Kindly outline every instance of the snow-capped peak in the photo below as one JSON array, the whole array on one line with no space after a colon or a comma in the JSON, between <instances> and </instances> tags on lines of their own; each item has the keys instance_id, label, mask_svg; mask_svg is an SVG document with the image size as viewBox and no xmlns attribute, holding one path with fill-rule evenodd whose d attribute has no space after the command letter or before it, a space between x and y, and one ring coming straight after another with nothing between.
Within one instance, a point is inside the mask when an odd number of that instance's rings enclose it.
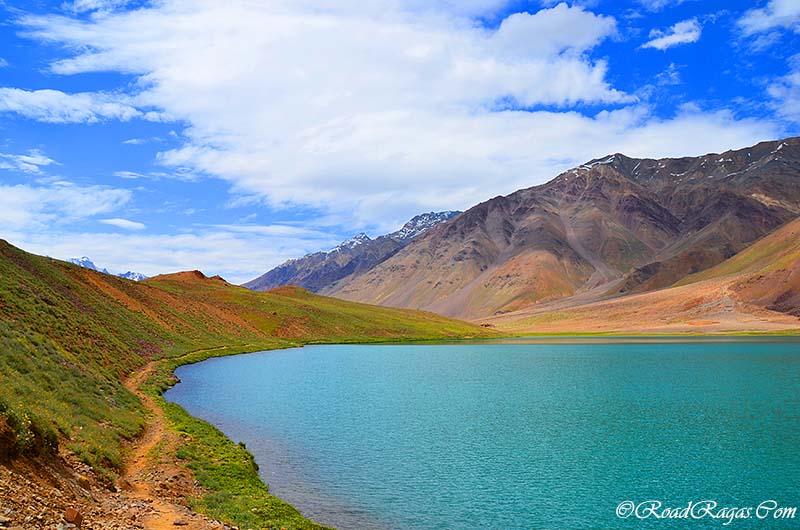
<instances>
[{"instance_id":1,"label":"snow-capped peak","mask_svg":"<svg viewBox=\"0 0 800 530\"><path fill-rule=\"evenodd\" d=\"M596 159L581 165L568 171L574 174L580 171L588 171L595 167L599 165L613 165L618 162L619 154L614 154L606 157L602 159Z\"/></svg>"},{"instance_id":2,"label":"snow-capped peak","mask_svg":"<svg viewBox=\"0 0 800 530\"><path fill-rule=\"evenodd\" d=\"M89 257L84 256L80 258L71 258L67 260L70 263L105 274L111 274L106 268L99 269ZM145 275L137 272L129 271L124 273L116 274L117 277L135 281L142 281L149 277Z\"/></svg>"},{"instance_id":3,"label":"snow-capped peak","mask_svg":"<svg viewBox=\"0 0 800 530\"><path fill-rule=\"evenodd\" d=\"M458 215L460 211L444 211L442 212L430 212L421 214L414 217L409 221L399 230L389 235L389 237L403 241L415 238L431 228Z\"/></svg>"},{"instance_id":4,"label":"snow-capped peak","mask_svg":"<svg viewBox=\"0 0 800 530\"><path fill-rule=\"evenodd\" d=\"M122 278L134 281L142 281L148 279L148 276L137 272L129 271L124 273L118 274L119 277Z\"/></svg>"},{"instance_id":5,"label":"snow-capped peak","mask_svg":"<svg viewBox=\"0 0 800 530\"><path fill-rule=\"evenodd\" d=\"M71 258L67 260L68 262L87 268L94 270L97 270L95 265L90 258L84 256L80 258Z\"/></svg>"},{"instance_id":6,"label":"snow-capped peak","mask_svg":"<svg viewBox=\"0 0 800 530\"><path fill-rule=\"evenodd\" d=\"M338 252L347 249L352 249L372 240L366 234L362 232L346 240L327 252L329 254L334 252Z\"/></svg>"},{"instance_id":7,"label":"snow-capped peak","mask_svg":"<svg viewBox=\"0 0 800 530\"><path fill-rule=\"evenodd\" d=\"M88 256L84 256L80 258L71 258L67 261L69 262L82 267L107 274L109 272L105 269L99 269Z\"/></svg>"}]
</instances>

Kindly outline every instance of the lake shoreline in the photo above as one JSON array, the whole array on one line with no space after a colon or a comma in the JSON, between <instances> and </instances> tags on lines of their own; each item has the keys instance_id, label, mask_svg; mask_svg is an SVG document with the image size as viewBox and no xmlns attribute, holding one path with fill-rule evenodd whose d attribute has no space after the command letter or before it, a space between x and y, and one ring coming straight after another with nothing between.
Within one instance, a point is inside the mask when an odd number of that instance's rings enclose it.
<instances>
[{"instance_id":1,"label":"lake shoreline","mask_svg":"<svg viewBox=\"0 0 800 530\"><path fill-rule=\"evenodd\" d=\"M741 343L793 343L800 339L798 335L774 334L760 334L756 336L717 335L709 336L696 335L640 336L607 336L599 337L574 334L567 336L541 336L513 337L502 339L492 339L476 341L467 340L459 341L419 341L409 342L381 341L377 343L353 342L344 343L350 345L364 345L377 344L389 346L406 345L468 344L613 344L688 343L701 343L715 344L732 342ZM305 342L285 346L287 347L312 345L317 346L342 344L338 343ZM198 359L196 362L224 355L211 355L203 359ZM257 353L263 351L260 349L255 351L242 351L237 353ZM194 362L180 364L185 366ZM231 355L228 353L223 356Z\"/></svg>"}]
</instances>

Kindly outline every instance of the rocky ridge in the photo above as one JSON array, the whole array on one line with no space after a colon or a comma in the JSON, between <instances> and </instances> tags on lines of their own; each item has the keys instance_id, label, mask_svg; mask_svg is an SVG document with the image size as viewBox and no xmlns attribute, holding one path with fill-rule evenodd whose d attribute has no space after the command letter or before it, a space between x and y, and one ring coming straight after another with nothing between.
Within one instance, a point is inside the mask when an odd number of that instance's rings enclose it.
<instances>
[{"instance_id":1,"label":"rocky ridge","mask_svg":"<svg viewBox=\"0 0 800 530\"><path fill-rule=\"evenodd\" d=\"M462 318L476 319L570 298L578 303L645 292L670 286L687 275L705 270L727 259L800 214L800 138L790 138L718 154L670 159L635 159L618 153L590 161L567 171L547 183L489 200L430 230L364 274L345 279L320 292L349 300L400 307L424 309Z\"/></svg>"},{"instance_id":2,"label":"rocky ridge","mask_svg":"<svg viewBox=\"0 0 800 530\"><path fill-rule=\"evenodd\" d=\"M329 288L337 282L361 275L387 259L416 238L432 228L454 217L460 213L456 211L445 212L431 212L418 215L407 222L397 231L372 239L364 233L360 233L327 251L312 253L301 258L289 260L259 277L242 285L254 290L267 290L286 285L296 285L318 293Z\"/></svg>"}]
</instances>

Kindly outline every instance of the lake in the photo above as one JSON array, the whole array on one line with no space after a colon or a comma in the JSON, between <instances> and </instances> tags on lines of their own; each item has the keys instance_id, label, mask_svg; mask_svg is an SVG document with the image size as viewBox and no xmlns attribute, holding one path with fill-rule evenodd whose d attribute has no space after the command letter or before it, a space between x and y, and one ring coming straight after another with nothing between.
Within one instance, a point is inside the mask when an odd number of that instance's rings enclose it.
<instances>
[{"instance_id":1,"label":"lake","mask_svg":"<svg viewBox=\"0 0 800 530\"><path fill-rule=\"evenodd\" d=\"M553 343L519 340L449 344L314 346L212 359L176 370L182 382L167 392L165 397L218 427L235 441L243 441L254 454L271 492L295 505L308 518L343 529L461 529L758 528L800 528L800 513L791 520L783 508L800 506L800 341L759 339L646 342L614 342L582 339Z\"/></svg>"}]
</instances>

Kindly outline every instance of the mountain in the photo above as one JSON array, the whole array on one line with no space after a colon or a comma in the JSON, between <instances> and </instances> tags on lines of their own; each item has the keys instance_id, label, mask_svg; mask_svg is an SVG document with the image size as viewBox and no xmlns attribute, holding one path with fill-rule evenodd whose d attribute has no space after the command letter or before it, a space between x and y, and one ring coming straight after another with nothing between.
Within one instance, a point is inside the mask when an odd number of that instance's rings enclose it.
<instances>
[{"instance_id":1,"label":"mountain","mask_svg":"<svg viewBox=\"0 0 800 530\"><path fill-rule=\"evenodd\" d=\"M433 228L366 273L346 279L320 292L345 299L399 307L420 308L463 318L477 319L545 304L577 304L665 288L688 275L715 266L800 214L800 137L780 141L764 142L749 148L697 157L662 159L637 159L618 154L596 159L562 173L548 183L489 200Z\"/></svg>"},{"instance_id":2,"label":"mountain","mask_svg":"<svg viewBox=\"0 0 800 530\"><path fill-rule=\"evenodd\" d=\"M79 266L106 274L110 274L107 269L99 269L93 262L89 257L84 256L80 258L71 258L67 260L69 262Z\"/></svg>"},{"instance_id":3,"label":"mountain","mask_svg":"<svg viewBox=\"0 0 800 530\"><path fill-rule=\"evenodd\" d=\"M688 276L669 288L582 304L555 308L546 304L487 318L486 323L508 332L523 333L613 332L620 333L653 334L685 332L779 332L796 334L800 328L800 224L800 217L785 224L727 260L711 268Z\"/></svg>"},{"instance_id":4,"label":"mountain","mask_svg":"<svg viewBox=\"0 0 800 530\"><path fill-rule=\"evenodd\" d=\"M699 284L703 282L722 281L726 283L726 290L739 301L774 311L800 317L800 217L779 228L728 260L708 270L688 276L676 284L676 286Z\"/></svg>"},{"instance_id":5,"label":"mountain","mask_svg":"<svg viewBox=\"0 0 800 530\"><path fill-rule=\"evenodd\" d=\"M80 258L71 258L67 260L70 263L105 274L111 274L106 268L99 269L89 257L84 256ZM145 275L137 272L128 271L128 272L116 274L118 277L134 281L141 281L149 278Z\"/></svg>"},{"instance_id":6,"label":"mountain","mask_svg":"<svg viewBox=\"0 0 800 530\"><path fill-rule=\"evenodd\" d=\"M117 274L118 277L134 281L142 281L148 279L148 276L137 272L129 271L128 272Z\"/></svg>"},{"instance_id":7,"label":"mountain","mask_svg":"<svg viewBox=\"0 0 800 530\"><path fill-rule=\"evenodd\" d=\"M259 277L244 284L247 288L262 291L285 285L296 285L317 292L330 288L336 282L346 278L354 278L368 271L394 254L413 240L433 227L454 217L460 213L455 211L425 213L415 216L397 231L372 239L362 232L327 251L309 254L301 258L289 260Z\"/></svg>"}]
</instances>

